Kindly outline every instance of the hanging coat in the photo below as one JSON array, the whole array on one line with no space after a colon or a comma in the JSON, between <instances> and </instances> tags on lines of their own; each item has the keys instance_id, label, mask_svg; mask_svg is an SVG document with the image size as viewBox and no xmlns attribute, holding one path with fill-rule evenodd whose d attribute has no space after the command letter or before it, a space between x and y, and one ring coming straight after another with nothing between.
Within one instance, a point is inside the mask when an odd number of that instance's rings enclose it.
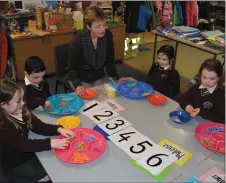
<instances>
[{"instance_id":1,"label":"hanging coat","mask_svg":"<svg viewBox=\"0 0 226 183\"><path fill-rule=\"evenodd\" d=\"M8 43L6 35L3 31L0 30L0 62L1 60L0 67L0 74L1 78L4 78L6 72L6 68L8 57Z\"/></svg>"},{"instance_id":2,"label":"hanging coat","mask_svg":"<svg viewBox=\"0 0 226 183\"><path fill-rule=\"evenodd\" d=\"M183 16L181 4L177 1L176 1L174 5L173 18L173 26L176 26L183 25Z\"/></svg>"},{"instance_id":3,"label":"hanging coat","mask_svg":"<svg viewBox=\"0 0 226 183\"><path fill-rule=\"evenodd\" d=\"M141 5L140 8L139 16L136 28L137 28L144 31L147 29L148 19L149 18L152 16L152 11L145 7L146 6Z\"/></svg>"},{"instance_id":4,"label":"hanging coat","mask_svg":"<svg viewBox=\"0 0 226 183\"><path fill-rule=\"evenodd\" d=\"M172 25L172 15L173 17L172 3L169 1L162 2L157 0L156 3L156 4L158 8L161 24L162 27L167 27L171 25Z\"/></svg>"},{"instance_id":5,"label":"hanging coat","mask_svg":"<svg viewBox=\"0 0 226 183\"><path fill-rule=\"evenodd\" d=\"M197 1L186 1L186 14L187 22L187 26L196 27L198 26L198 6Z\"/></svg>"}]
</instances>

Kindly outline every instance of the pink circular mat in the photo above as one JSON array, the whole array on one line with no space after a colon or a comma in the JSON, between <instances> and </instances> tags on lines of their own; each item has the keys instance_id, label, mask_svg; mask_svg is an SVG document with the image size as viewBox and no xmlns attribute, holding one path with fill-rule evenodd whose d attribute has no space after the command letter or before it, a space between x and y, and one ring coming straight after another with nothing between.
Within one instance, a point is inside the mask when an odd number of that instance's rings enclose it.
<instances>
[{"instance_id":1,"label":"pink circular mat","mask_svg":"<svg viewBox=\"0 0 226 183\"><path fill-rule=\"evenodd\" d=\"M219 123L211 122L206 122L197 126L195 130L195 135L197 139L202 145L208 149L224 154L225 152L225 125Z\"/></svg>"},{"instance_id":2,"label":"pink circular mat","mask_svg":"<svg viewBox=\"0 0 226 183\"><path fill-rule=\"evenodd\" d=\"M91 129L85 128L77 128L71 130L74 132L74 136L69 145L68 148L64 149L53 149L53 151L58 158L69 163L76 164L81 164L88 163L96 159L102 155L105 151L106 147L106 141L103 135L96 131ZM65 138L64 136L60 135L57 137L60 139Z\"/></svg>"}]
</instances>

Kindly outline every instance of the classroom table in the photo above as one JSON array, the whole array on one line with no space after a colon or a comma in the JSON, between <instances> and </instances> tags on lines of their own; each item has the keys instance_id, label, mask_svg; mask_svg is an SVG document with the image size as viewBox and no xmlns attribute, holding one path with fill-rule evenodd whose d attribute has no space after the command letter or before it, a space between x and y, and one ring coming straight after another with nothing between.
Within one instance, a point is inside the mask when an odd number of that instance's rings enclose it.
<instances>
[{"instance_id":1,"label":"classroom table","mask_svg":"<svg viewBox=\"0 0 226 183\"><path fill-rule=\"evenodd\" d=\"M175 164L174 163L172 171L162 182L171 182L181 175L182 170L186 171L194 167L207 158L214 154L214 152L208 150L201 146L196 140L194 136L194 130L196 125L197 125L204 120L200 118L195 118L186 124L182 125L176 124L169 119L169 113L173 110L178 109L178 103L170 99L162 106L152 106L146 99L136 100L128 99L122 96L118 96L114 100L126 108L124 111L119 112L120 115L130 122L131 122L133 127L156 143L157 143L163 139L167 139L189 151L194 155L181 167ZM81 165L70 164L60 160L56 157L54 155L52 151L48 151L36 153L37 156L53 182L157 182L153 178L130 164L131 158L111 141L107 141L107 145L106 152L96 160L90 163ZM41 107L34 111L35 115L46 123L55 124L58 117L49 115L44 112ZM93 128L96 124L83 114L78 113L76 114L81 120L81 127L89 128ZM95 87L98 91L98 95L94 100L101 101L106 100L103 89L103 86ZM42 138L44 137L31 133L31 138Z\"/></svg>"},{"instance_id":2,"label":"classroom table","mask_svg":"<svg viewBox=\"0 0 226 183\"><path fill-rule=\"evenodd\" d=\"M173 182L180 182L180 183L184 181L193 176L196 176L194 177L198 178L202 175L209 171L211 169L216 167L218 169L223 172L225 172L225 155L221 154L220 154L216 152L217 153L215 153L203 161L199 163L196 167L191 168L189 171L185 172L182 173L180 177L176 178Z\"/></svg>"},{"instance_id":3,"label":"classroom table","mask_svg":"<svg viewBox=\"0 0 226 183\"><path fill-rule=\"evenodd\" d=\"M152 31L155 35L154 42L153 59L153 64L155 61L155 56L157 44L157 38L158 36L161 37L171 40L176 42L175 53L175 58L176 60L177 53L178 43L186 45L203 51L208 53L213 54L213 59L216 59L217 56L221 54L224 54L224 51L220 51L206 46L204 45L197 44L193 42L182 37L176 36L169 36L163 35L159 33L155 30L153 31Z\"/></svg>"}]
</instances>

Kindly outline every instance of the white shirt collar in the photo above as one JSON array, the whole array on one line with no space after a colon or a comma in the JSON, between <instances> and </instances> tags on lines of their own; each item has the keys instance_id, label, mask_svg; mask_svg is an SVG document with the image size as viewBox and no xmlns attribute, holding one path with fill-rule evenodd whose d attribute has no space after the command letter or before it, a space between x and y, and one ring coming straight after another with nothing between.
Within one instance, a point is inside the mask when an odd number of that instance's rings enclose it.
<instances>
[{"instance_id":1,"label":"white shirt collar","mask_svg":"<svg viewBox=\"0 0 226 183\"><path fill-rule=\"evenodd\" d=\"M16 114L18 115L11 114L9 115L16 119L20 121L23 121L22 114Z\"/></svg>"},{"instance_id":2,"label":"white shirt collar","mask_svg":"<svg viewBox=\"0 0 226 183\"><path fill-rule=\"evenodd\" d=\"M25 84L26 86L30 84L35 86L38 87L38 85L36 84L31 83L29 79L25 76L24 80L25 82Z\"/></svg>"},{"instance_id":3,"label":"white shirt collar","mask_svg":"<svg viewBox=\"0 0 226 183\"><path fill-rule=\"evenodd\" d=\"M165 67L164 66L164 70L166 70L170 68L170 65L169 65Z\"/></svg>"},{"instance_id":4,"label":"white shirt collar","mask_svg":"<svg viewBox=\"0 0 226 183\"><path fill-rule=\"evenodd\" d=\"M170 65L167 66L163 68L159 65L159 69L162 70L164 70L162 69L166 70L170 68Z\"/></svg>"},{"instance_id":5,"label":"white shirt collar","mask_svg":"<svg viewBox=\"0 0 226 183\"><path fill-rule=\"evenodd\" d=\"M212 94L216 88L217 86L217 84L210 88L206 88L205 86L201 84L199 87L199 89L204 89L205 87L208 91L208 92Z\"/></svg>"}]
</instances>

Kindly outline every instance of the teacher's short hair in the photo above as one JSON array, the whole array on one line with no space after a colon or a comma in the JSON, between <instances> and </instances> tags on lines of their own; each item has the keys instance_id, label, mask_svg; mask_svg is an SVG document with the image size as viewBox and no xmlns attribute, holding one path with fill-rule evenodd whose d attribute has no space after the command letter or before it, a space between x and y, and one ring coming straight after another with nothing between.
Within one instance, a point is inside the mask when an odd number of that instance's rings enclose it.
<instances>
[{"instance_id":1,"label":"teacher's short hair","mask_svg":"<svg viewBox=\"0 0 226 183\"><path fill-rule=\"evenodd\" d=\"M103 10L100 8L96 6L92 7L91 7L87 9L86 10L84 16L84 21L86 25L91 26L91 25L94 21L101 20L106 20L106 17Z\"/></svg>"}]
</instances>

